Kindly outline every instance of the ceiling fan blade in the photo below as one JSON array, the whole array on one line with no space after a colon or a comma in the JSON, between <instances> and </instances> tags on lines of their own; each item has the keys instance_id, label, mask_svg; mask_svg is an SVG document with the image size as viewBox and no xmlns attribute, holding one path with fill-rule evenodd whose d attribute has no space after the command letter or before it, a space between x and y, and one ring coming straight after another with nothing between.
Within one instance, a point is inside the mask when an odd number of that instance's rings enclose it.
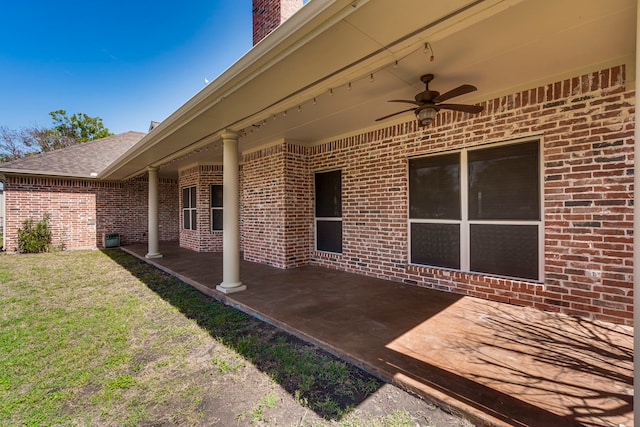
<instances>
[{"instance_id":1,"label":"ceiling fan blade","mask_svg":"<svg viewBox=\"0 0 640 427\"><path fill-rule=\"evenodd\" d=\"M484 108L483 106L476 105L454 104L438 104L438 107L442 109L446 109L464 112L471 113L477 113L481 112Z\"/></svg>"},{"instance_id":2,"label":"ceiling fan blade","mask_svg":"<svg viewBox=\"0 0 640 427\"><path fill-rule=\"evenodd\" d=\"M415 109L416 108L412 108L404 110L395 113L378 118L374 121L381 121L394 116L405 113L410 111L414 111Z\"/></svg>"},{"instance_id":3,"label":"ceiling fan blade","mask_svg":"<svg viewBox=\"0 0 640 427\"><path fill-rule=\"evenodd\" d=\"M395 100L388 100L388 102L404 103L408 103L413 104L419 106L423 105L422 104L414 100L403 100L397 99Z\"/></svg>"},{"instance_id":4,"label":"ceiling fan blade","mask_svg":"<svg viewBox=\"0 0 640 427\"><path fill-rule=\"evenodd\" d=\"M442 94L433 99L433 102L437 103L468 93L478 90L476 87L468 84L463 84L463 85Z\"/></svg>"}]
</instances>

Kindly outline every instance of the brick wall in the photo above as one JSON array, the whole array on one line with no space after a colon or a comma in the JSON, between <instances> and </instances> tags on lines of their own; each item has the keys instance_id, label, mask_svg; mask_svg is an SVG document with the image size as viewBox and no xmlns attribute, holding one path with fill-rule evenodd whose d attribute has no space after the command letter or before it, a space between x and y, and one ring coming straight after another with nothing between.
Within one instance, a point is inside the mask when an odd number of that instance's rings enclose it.
<instances>
[{"instance_id":1,"label":"brick wall","mask_svg":"<svg viewBox=\"0 0 640 427\"><path fill-rule=\"evenodd\" d=\"M179 171L179 194L177 197L179 206L179 210L180 246L192 250L199 252L217 252L222 251L222 247L223 239L221 231L211 231L210 188L212 184L223 184L223 172L222 165L195 165ZM182 229L182 188L196 186L197 222L197 230L186 230Z\"/></svg>"},{"instance_id":2,"label":"brick wall","mask_svg":"<svg viewBox=\"0 0 640 427\"><path fill-rule=\"evenodd\" d=\"M159 241L172 241L174 242L179 240L180 215L179 208L179 190L177 180L160 178L159 181L158 191L159 197L158 201L159 205L158 219L159 223ZM145 183L145 187L148 187L148 183ZM148 200L148 192L147 197Z\"/></svg>"},{"instance_id":3,"label":"brick wall","mask_svg":"<svg viewBox=\"0 0 640 427\"><path fill-rule=\"evenodd\" d=\"M633 171L634 116L635 93L625 87L625 68L621 66L579 76L484 102L485 111L473 116L458 112L440 111L434 126L422 129L413 121L311 147L308 152L311 172L341 167L343 180L343 253L339 255L313 252L313 240L309 241L313 264L477 297L523 305L585 317L630 324L632 319ZM545 282L538 283L409 265L407 242L407 157L488 143L514 140L526 136L536 136L543 142L544 170Z\"/></svg>"},{"instance_id":4,"label":"brick wall","mask_svg":"<svg viewBox=\"0 0 640 427\"><path fill-rule=\"evenodd\" d=\"M285 179L286 145L282 143L257 151L243 155L241 200L242 222L242 237L244 256L246 260L263 263L286 269L285 206Z\"/></svg>"},{"instance_id":5,"label":"brick wall","mask_svg":"<svg viewBox=\"0 0 640 427\"><path fill-rule=\"evenodd\" d=\"M284 142L244 155L241 176L241 236L245 259L287 268L308 263L468 295L631 325L632 313L633 178L634 92L626 88L625 69L622 65L483 102L485 109L479 116L441 110L433 127L419 128L415 120L309 147ZM544 183L545 270L543 283L494 277L408 264L407 223L407 157L536 136L543 145ZM145 177L121 183L57 179L8 177L6 187L8 251L15 249L16 230L27 217L38 219L46 212L51 213L55 239L70 248L99 246L103 232L120 232L123 243L146 241L147 186ZM222 182L222 166L200 165L180 171L179 181L160 181L161 240L180 238L181 245L197 251L219 251L222 246L222 234L210 231L209 185ZM327 254L314 251L313 230L313 175L317 170L342 169L343 254ZM181 230L181 188L192 185L198 186L198 231Z\"/></svg>"},{"instance_id":6,"label":"brick wall","mask_svg":"<svg viewBox=\"0 0 640 427\"><path fill-rule=\"evenodd\" d=\"M283 22L290 17L303 6L303 0L253 0L252 5L253 29L253 44L255 45L275 29Z\"/></svg>"},{"instance_id":7,"label":"brick wall","mask_svg":"<svg viewBox=\"0 0 640 427\"><path fill-rule=\"evenodd\" d=\"M290 268L307 264L309 260L309 240L312 229L311 209L312 205L309 196L313 190L309 174L307 149L299 145L283 142L276 145L244 155L242 171L242 240L245 259L282 268Z\"/></svg>"},{"instance_id":8,"label":"brick wall","mask_svg":"<svg viewBox=\"0 0 640 427\"><path fill-rule=\"evenodd\" d=\"M310 174L308 148L293 144L285 144L285 235L285 252L286 264L288 268L295 267L308 264L310 259L310 247L309 242L313 237L313 201L309 196L313 191L313 178Z\"/></svg>"},{"instance_id":9,"label":"brick wall","mask_svg":"<svg viewBox=\"0 0 640 427\"><path fill-rule=\"evenodd\" d=\"M72 179L8 176L5 184L6 210L6 250L10 252L17 250L17 231L26 219L41 220L46 213L51 215L51 223L54 246L70 249L102 247L102 233L119 233L122 244L146 242L148 231L148 186L146 177L135 178L125 182L107 182ZM161 179L159 187L160 197L160 240L178 240L178 225L177 181Z\"/></svg>"}]
</instances>

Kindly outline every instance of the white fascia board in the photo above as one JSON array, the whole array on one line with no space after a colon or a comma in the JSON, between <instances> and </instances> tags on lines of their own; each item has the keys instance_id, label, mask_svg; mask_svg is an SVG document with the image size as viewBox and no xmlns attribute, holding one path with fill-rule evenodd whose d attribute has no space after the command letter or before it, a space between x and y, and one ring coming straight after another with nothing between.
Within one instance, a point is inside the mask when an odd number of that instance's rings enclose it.
<instances>
[{"instance_id":1,"label":"white fascia board","mask_svg":"<svg viewBox=\"0 0 640 427\"><path fill-rule=\"evenodd\" d=\"M10 176L14 175L21 176L36 176L40 177L65 178L80 178L90 180L97 180L97 174L94 176L83 174L78 174L58 172L24 169L16 169L0 168L0 173Z\"/></svg>"}]
</instances>

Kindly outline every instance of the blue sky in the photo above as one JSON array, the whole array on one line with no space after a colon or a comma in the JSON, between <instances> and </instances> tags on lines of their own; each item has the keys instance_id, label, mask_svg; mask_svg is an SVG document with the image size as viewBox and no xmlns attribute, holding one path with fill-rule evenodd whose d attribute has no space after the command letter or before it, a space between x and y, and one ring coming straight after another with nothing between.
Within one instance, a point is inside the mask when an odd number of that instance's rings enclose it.
<instances>
[{"instance_id":1,"label":"blue sky","mask_svg":"<svg viewBox=\"0 0 640 427\"><path fill-rule=\"evenodd\" d=\"M34 126L48 127L52 124L48 112L63 108L70 114L79 112L102 118L105 126L116 133L132 130L147 132L151 120L161 121L205 86L205 78L211 81L251 48L251 0L188 0L180 2L161 0L154 1L136 0L66 0L60 3L46 0L15 0L3 2L0 21L0 125L15 129Z\"/></svg>"}]
</instances>

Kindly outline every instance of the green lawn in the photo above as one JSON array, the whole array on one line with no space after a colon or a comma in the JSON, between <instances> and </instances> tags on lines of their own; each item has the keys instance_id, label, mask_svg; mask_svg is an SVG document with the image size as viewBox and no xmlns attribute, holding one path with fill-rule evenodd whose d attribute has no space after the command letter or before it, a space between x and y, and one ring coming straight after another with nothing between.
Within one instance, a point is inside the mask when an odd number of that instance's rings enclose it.
<instances>
[{"instance_id":1,"label":"green lawn","mask_svg":"<svg viewBox=\"0 0 640 427\"><path fill-rule=\"evenodd\" d=\"M0 255L0 425L128 425L151 424L208 425L270 425L276 422L280 425L416 425L416 417L401 407L376 416L352 410L382 387L379 381L354 367L251 317L206 297L178 280L118 250L105 252L95 251L61 252L33 255Z\"/></svg>"}]
</instances>

